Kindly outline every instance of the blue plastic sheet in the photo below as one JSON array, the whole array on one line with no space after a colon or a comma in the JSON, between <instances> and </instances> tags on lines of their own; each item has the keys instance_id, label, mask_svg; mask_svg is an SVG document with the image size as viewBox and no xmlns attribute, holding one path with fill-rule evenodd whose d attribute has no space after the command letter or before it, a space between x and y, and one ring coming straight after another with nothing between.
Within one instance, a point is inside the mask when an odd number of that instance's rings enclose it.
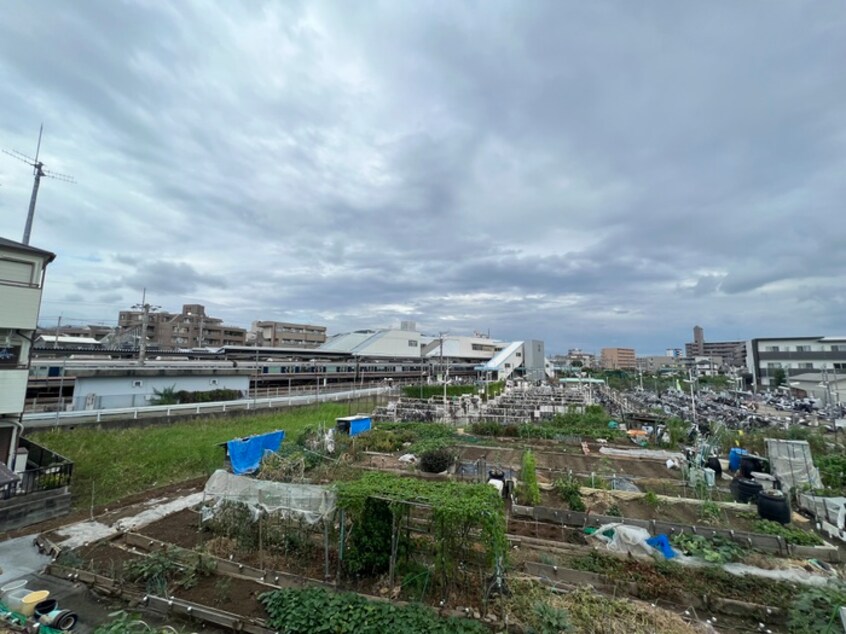
<instances>
[{"instance_id":1,"label":"blue plastic sheet","mask_svg":"<svg viewBox=\"0 0 846 634\"><path fill-rule=\"evenodd\" d=\"M672 547L666 534L661 534L647 539L646 543L661 552L667 560L675 557L676 553Z\"/></svg>"},{"instance_id":2,"label":"blue plastic sheet","mask_svg":"<svg viewBox=\"0 0 846 634\"><path fill-rule=\"evenodd\" d=\"M232 469L235 474L249 473L257 470L266 451L277 452L284 438L285 432L280 430L264 434L250 437L246 439L236 439L227 442L227 448Z\"/></svg>"}]
</instances>

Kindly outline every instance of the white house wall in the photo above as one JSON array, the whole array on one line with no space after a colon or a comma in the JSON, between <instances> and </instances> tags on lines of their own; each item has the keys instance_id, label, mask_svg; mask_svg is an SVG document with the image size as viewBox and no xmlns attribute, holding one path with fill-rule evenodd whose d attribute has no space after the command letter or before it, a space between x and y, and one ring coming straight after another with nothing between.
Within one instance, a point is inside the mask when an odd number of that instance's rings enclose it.
<instances>
[{"instance_id":1,"label":"white house wall","mask_svg":"<svg viewBox=\"0 0 846 634\"><path fill-rule=\"evenodd\" d=\"M137 407L151 405L150 400L155 397L155 390L161 391L173 387L175 391L209 391L217 389L225 389L236 390L245 394L248 393L250 377L245 375L238 376L203 375L183 377L174 376L152 377L76 377L72 406L74 410Z\"/></svg>"}]
</instances>

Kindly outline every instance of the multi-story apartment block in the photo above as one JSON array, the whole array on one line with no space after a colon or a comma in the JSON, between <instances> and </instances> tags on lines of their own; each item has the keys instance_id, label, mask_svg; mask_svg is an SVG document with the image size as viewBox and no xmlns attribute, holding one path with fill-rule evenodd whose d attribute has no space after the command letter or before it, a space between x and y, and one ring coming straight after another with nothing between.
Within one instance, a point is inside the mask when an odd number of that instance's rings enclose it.
<instances>
[{"instance_id":1,"label":"multi-story apartment block","mask_svg":"<svg viewBox=\"0 0 846 634\"><path fill-rule=\"evenodd\" d=\"M183 305L182 312L178 314L163 312L149 312L146 336L151 345L166 348L222 347L228 345L246 345L246 330L236 326L223 325L223 320L207 316L204 305L196 304ZM121 311L119 315L119 329L123 332L134 331L140 335L142 320L142 311Z\"/></svg>"},{"instance_id":2,"label":"multi-story apartment block","mask_svg":"<svg viewBox=\"0 0 846 634\"><path fill-rule=\"evenodd\" d=\"M56 258L54 254L23 244L0 238L0 464L13 468L22 429L20 418L23 411L27 384L30 349L36 330L46 266Z\"/></svg>"},{"instance_id":3,"label":"multi-story apartment block","mask_svg":"<svg viewBox=\"0 0 846 634\"><path fill-rule=\"evenodd\" d=\"M809 336L807 337L765 338L752 339L747 345L747 367L753 378L754 384L759 387L769 387L774 376L782 373L788 384L795 377L812 374L814 383L836 382L846 378L846 337L831 337Z\"/></svg>"},{"instance_id":4,"label":"multi-story apartment block","mask_svg":"<svg viewBox=\"0 0 846 634\"><path fill-rule=\"evenodd\" d=\"M315 348L323 344L327 339L325 326L272 321L253 321L247 337L247 341L261 347L282 347Z\"/></svg>"},{"instance_id":5,"label":"multi-story apartment block","mask_svg":"<svg viewBox=\"0 0 846 634\"><path fill-rule=\"evenodd\" d=\"M637 368L636 354L634 349L626 348L602 348L600 356L600 366L606 369L618 369L633 370Z\"/></svg>"},{"instance_id":6,"label":"multi-story apartment block","mask_svg":"<svg viewBox=\"0 0 846 634\"><path fill-rule=\"evenodd\" d=\"M685 343L685 356L690 357L699 357L703 356L714 357L721 357L726 365L737 367L742 367L746 362L746 341L738 341L708 342L704 341L704 330L699 326L695 326L693 330L694 334L694 341L690 343Z\"/></svg>"}]
</instances>

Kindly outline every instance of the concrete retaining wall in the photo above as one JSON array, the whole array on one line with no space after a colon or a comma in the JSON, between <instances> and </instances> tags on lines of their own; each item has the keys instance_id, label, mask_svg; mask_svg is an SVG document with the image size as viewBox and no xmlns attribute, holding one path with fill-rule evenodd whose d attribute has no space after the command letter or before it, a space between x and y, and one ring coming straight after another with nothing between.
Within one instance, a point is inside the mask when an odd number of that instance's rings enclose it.
<instances>
[{"instance_id":1,"label":"concrete retaining wall","mask_svg":"<svg viewBox=\"0 0 846 634\"><path fill-rule=\"evenodd\" d=\"M6 500L0 500L0 533L9 531L48 520L68 514L71 508L71 496L67 486L54 489L16 496Z\"/></svg>"}]
</instances>

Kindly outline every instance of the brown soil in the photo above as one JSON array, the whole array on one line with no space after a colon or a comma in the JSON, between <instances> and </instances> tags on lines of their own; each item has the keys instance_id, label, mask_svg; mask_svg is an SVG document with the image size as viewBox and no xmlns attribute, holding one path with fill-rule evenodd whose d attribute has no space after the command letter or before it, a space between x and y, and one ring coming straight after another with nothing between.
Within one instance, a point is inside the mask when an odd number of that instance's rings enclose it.
<instances>
[{"instance_id":1,"label":"brown soil","mask_svg":"<svg viewBox=\"0 0 846 634\"><path fill-rule=\"evenodd\" d=\"M538 538L547 540L563 542L569 544L584 545L587 543L583 533L577 529L557 525L549 523L511 518L508 523L508 533L513 535Z\"/></svg>"},{"instance_id":2,"label":"brown soil","mask_svg":"<svg viewBox=\"0 0 846 634\"><path fill-rule=\"evenodd\" d=\"M173 544L188 549L193 549L204 541L203 533L199 531L199 513L191 509L184 509L139 529L139 533L148 537Z\"/></svg>"},{"instance_id":3,"label":"brown soil","mask_svg":"<svg viewBox=\"0 0 846 634\"><path fill-rule=\"evenodd\" d=\"M123 575L123 567L126 562L140 559L144 555L138 555L118 547L107 542L80 548L73 553L82 559L85 563L76 567L117 579L121 579ZM66 565L74 565L69 561ZM60 559L59 563L63 563Z\"/></svg>"},{"instance_id":4,"label":"brown soil","mask_svg":"<svg viewBox=\"0 0 846 634\"><path fill-rule=\"evenodd\" d=\"M540 476L546 470L565 473L571 471L578 474L600 473L607 475L617 474L623 476L657 478L675 478L675 474L667 469L663 461L643 458L632 458L613 456L606 456L596 453L584 455L579 452L566 453L560 451L538 451L534 453ZM491 466L510 467L514 469L520 469L523 450L515 448L469 447L461 447L460 452L460 459L472 461L482 458Z\"/></svg>"},{"instance_id":5,"label":"brown soil","mask_svg":"<svg viewBox=\"0 0 846 634\"><path fill-rule=\"evenodd\" d=\"M153 499L165 497L177 497L202 490L208 478L204 476L133 494L107 504L98 506L93 509L93 516L104 523L111 523L122 517L131 515L145 508L144 502ZM69 524L90 519L92 515L91 509L79 509L67 515L44 522L28 526L8 532L0 536L0 540L9 539L25 535L48 532ZM135 508L136 505L142 508Z\"/></svg>"},{"instance_id":6,"label":"brown soil","mask_svg":"<svg viewBox=\"0 0 846 634\"><path fill-rule=\"evenodd\" d=\"M234 577L226 577L214 575L200 579L196 586L189 589L179 589L175 591L175 596L181 599L194 602L202 605L252 618L264 619L267 615L258 599L258 595L274 589L259 583Z\"/></svg>"}]
</instances>

